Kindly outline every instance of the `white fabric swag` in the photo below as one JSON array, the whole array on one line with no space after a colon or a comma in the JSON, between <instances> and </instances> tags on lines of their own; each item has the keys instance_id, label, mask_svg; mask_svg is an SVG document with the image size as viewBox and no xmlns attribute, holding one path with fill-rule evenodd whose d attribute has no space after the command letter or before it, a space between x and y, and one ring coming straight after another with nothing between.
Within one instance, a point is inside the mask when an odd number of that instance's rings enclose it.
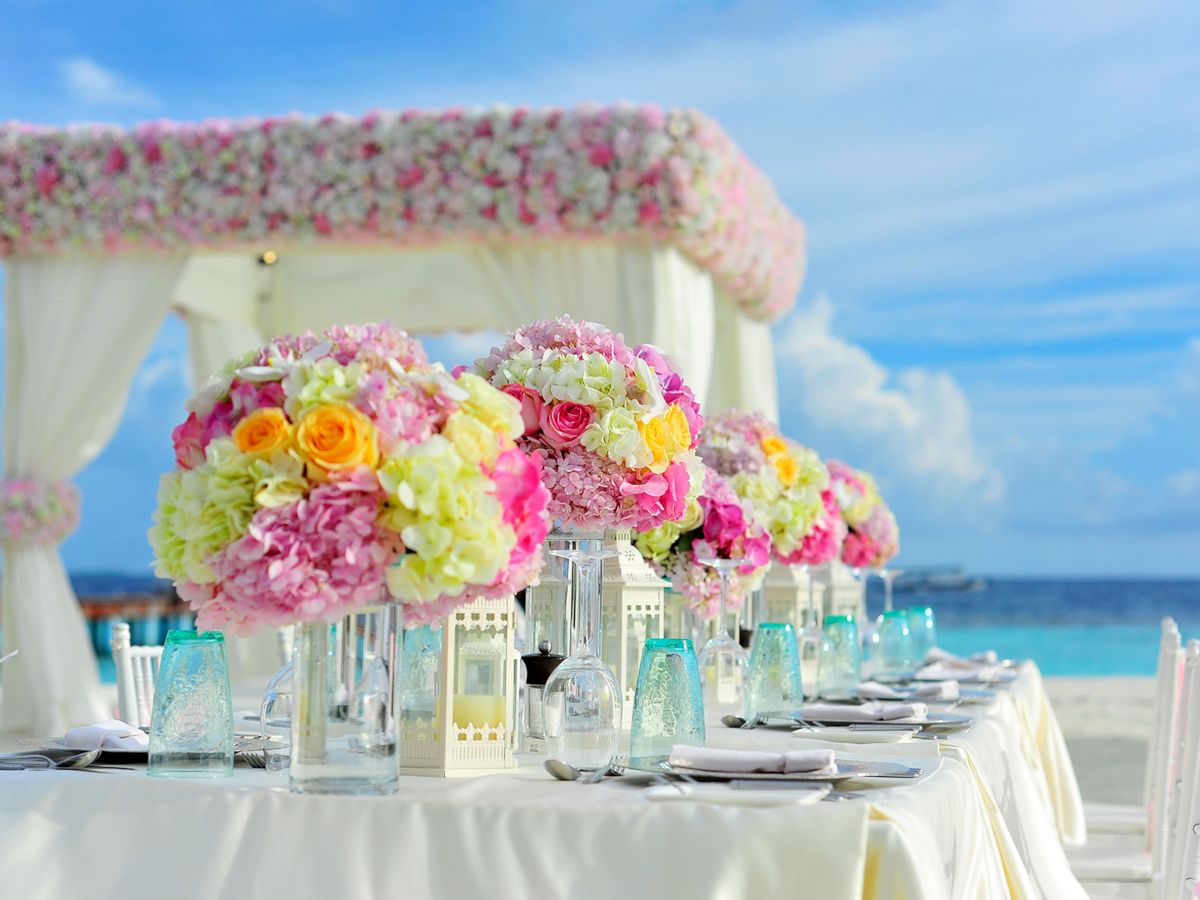
<instances>
[{"instance_id":1,"label":"white fabric swag","mask_svg":"<svg viewBox=\"0 0 1200 900\"><path fill-rule=\"evenodd\" d=\"M155 337L186 259L185 255L105 256L8 259L6 290L6 402L3 444L5 477L30 476L48 480L68 480L97 455L112 436L120 420L132 379ZM4 682L4 700L0 707L0 728L44 735L63 734L67 727L107 718L93 652L82 615L56 546L5 547L3 582L5 647L19 647L22 653L0 669Z\"/></svg>"},{"instance_id":2,"label":"white fabric swag","mask_svg":"<svg viewBox=\"0 0 1200 900\"><path fill-rule=\"evenodd\" d=\"M566 314L599 322L623 333L630 343L650 342L669 352L708 413L733 407L760 411L777 420L775 372L768 324L748 320L705 272L670 247L648 242L552 241L511 244L450 243L415 249L369 247L278 249L278 261L270 266L256 265L248 254L198 254L189 264L174 295L177 307L203 319L254 327L264 336L325 328L343 322L389 321L417 336L452 331L506 331L535 320Z\"/></svg>"}]
</instances>

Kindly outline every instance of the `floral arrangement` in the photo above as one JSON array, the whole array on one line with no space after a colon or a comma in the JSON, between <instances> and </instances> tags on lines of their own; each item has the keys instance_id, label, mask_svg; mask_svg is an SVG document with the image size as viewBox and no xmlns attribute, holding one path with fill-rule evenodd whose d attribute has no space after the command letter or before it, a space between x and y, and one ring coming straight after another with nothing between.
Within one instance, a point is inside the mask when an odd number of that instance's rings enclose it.
<instances>
[{"instance_id":1,"label":"floral arrangement","mask_svg":"<svg viewBox=\"0 0 1200 900\"><path fill-rule=\"evenodd\" d=\"M720 580L715 570L700 561L707 558L739 559L746 561L730 576L727 603L730 610L740 609L747 594L758 588L770 561L771 539L765 530L755 522L727 481L706 465L702 493L689 505L684 518L677 522L668 522L636 536L634 544L659 575L669 579L675 589L685 597L690 608L705 620L718 616L720 600Z\"/></svg>"},{"instance_id":2,"label":"floral arrangement","mask_svg":"<svg viewBox=\"0 0 1200 900\"><path fill-rule=\"evenodd\" d=\"M373 112L361 118L336 115L178 124L154 121L129 130L97 125L55 129L12 123L0 126L0 254L51 252L67 246L117 248L359 242L417 245L438 241L570 237L648 239L670 243L715 278L751 317L767 320L783 316L795 301L805 266L805 227L783 206L771 185L713 120L693 110L623 105L611 107Z\"/></svg>"},{"instance_id":3,"label":"floral arrangement","mask_svg":"<svg viewBox=\"0 0 1200 900\"><path fill-rule=\"evenodd\" d=\"M830 460L828 464L833 492L840 514L849 530L840 550L843 563L856 568L881 568L899 552L899 530L894 516L880 495L874 478L867 472L855 469L837 460Z\"/></svg>"},{"instance_id":4,"label":"floral arrangement","mask_svg":"<svg viewBox=\"0 0 1200 900\"><path fill-rule=\"evenodd\" d=\"M540 548L549 527L539 461L514 445L522 430L519 404L471 373L454 377L428 362L420 343L384 325L335 327L321 336L282 337L231 362L189 401L187 419L172 432L177 467L162 477L151 536L159 576L174 578L180 595L196 610L198 628L228 627L239 633L299 621L333 620L388 593L404 602L409 623L431 621L478 596L503 596L525 587L541 568Z\"/></svg>"},{"instance_id":5,"label":"floral arrangement","mask_svg":"<svg viewBox=\"0 0 1200 900\"><path fill-rule=\"evenodd\" d=\"M728 479L733 490L750 508L755 518L770 534L775 559L786 565L825 562L835 557L842 533L831 512L832 498L826 498L830 475L816 452L784 437L775 426L761 414L729 411L708 419L698 451L706 463Z\"/></svg>"},{"instance_id":6,"label":"floral arrangement","mask_svg":"<svg viewBox=\"0 0 1200 900\"><path fill-rule=\"evenodd\" d=\"M684 516L689 501L698 498L704 478L695 448L703 422L695 397L666 358L650 345L628 348L622 337L597 324L565 318L535 322L510 334L506 342L475 363L475 373L520 402L523 431L520 444L541 457L544 481L551 494L549 513L565 527L587 529L629 527L642 532Z\"/></svg>"},{"instance_id":7,"label":"floral arrangement","mask_svg":"<svg viewBox=\"0 0 1200 900\"><path fill-rule=\"evenodd\" d=\"M14 478L0 482L0 543L11 546L25 546L60 543L78 526L80 517L80 496L77 488L68 482L46 481L36 478Z\"/></svg>"}]
</instances>

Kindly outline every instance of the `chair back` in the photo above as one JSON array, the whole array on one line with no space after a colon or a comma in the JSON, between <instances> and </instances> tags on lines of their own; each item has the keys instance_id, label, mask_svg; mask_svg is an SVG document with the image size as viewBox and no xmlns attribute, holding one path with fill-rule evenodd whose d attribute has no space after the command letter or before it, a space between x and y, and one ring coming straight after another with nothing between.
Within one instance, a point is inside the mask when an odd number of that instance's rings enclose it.
<instances>
[{"instance_id":1,"label":"chair back","mask_svg":"<svg viewBox=\"0 0 1200 900\"><path fill-rule=\"evenodd\" d=\"M1155 690L1155 717L1148 750L1147 763L1144 773L1143 804L1148 810L1154 806L1156 797L1159 751L1163 743L1162 732L1168 727L1169 721L1164 707L1167 696L1172 662L1181 644L1178 628L1173 618L1167 617L1161 620L1161 634L1156 673Z\"/></svg>"},{"instance_id":2,"label":"chair back","mask_svg":"<svg viewBox=\"0 0 1200 900\"><path fill-rule=\"evenodd\" d=\"M163 646L131 646L129 623L117 622L112 624L111 639L112 653L117 677L118 719L144 729L149 728L154 698L155 687L163 650Z\"/></svg>"},{"instance_id":3,"label":"chair back","mask_svg":"<svg viewBox=\"0 0 1200 900\"><path fill-rule=\"evenodd\" d=\"M1166 842L1166 864L1163 876L1161 896L1166 900L1194 899L1198 895L1196 890L1200 880L1200 803L1200 678L1200 640L1190 640L1186 652L1178 731L1176 773L1168 803L1171 819L1170 833Z\"/></svg>"}]
</instances>

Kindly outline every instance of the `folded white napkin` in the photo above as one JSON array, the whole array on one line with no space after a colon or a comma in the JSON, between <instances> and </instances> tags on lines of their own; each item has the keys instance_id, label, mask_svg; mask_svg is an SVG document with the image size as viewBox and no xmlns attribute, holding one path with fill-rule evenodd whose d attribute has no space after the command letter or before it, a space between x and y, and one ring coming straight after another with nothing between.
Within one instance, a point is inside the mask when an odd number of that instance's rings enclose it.
<instances>
[{"instance_id":1,"label":"folded white napkin","mask_svg":"<svg viewBox=\"0 0 1200 900\"><path fill-rule=\"evenodd\" d=\"M805 704L802 710L803 716L806 720L843 722L872 722L889 721L912 718L922 720L926 718L928 710L924 703L912 702L882 702L874 700L857 706L853 705L813 702Z\"/></svg>"},{"instance_id":2,"label":"folded white napkin","mask_svg":"<svg viewBox=\"0 0 1200 900\"><path fill-rule=\"evenodd\" d=\"M120 720L110 719L88 726L72 728L65 735L64 743L68 748L84 750L99 749L139 751L148 751L148 737L147 733Z\"/></svg>"},{"instance_id":3,"label":"folded white napkin","mask_svg":"<svg viewBox=\"0 0 1200 900\"><path fill-rule=\"evenodd\" d=\"M961 681L990 683L999 679L1003 670L999 665L976 664L948 663L944 661L938 661L926 665L917 671L916 678L925 681L941 681L951 679Z\"/></svg>"},{"instance_id":4,"label":"folded white napkin","mask_svg":"<svg viewBox=\"0 0 1200 900\"><path fill-rule=\"evenodd\" d=\"M948 680L921 684L901 691L891 686L874 681L863 682L857 686L857 697L866 700L908 700L913 699L925 701L953 701L959 698L960 691L958 682L954 680Z\"/></svg>"},{"instance_id":5,"label":"folded white napkin","mask_svg":"<svg viewBox=\"0 0 1200 900\"><path fill-rule=\"evenodd\" d=\"M674 744L669 757L670 766L713 772L724 772L744 774L761 773L767 774L778 773L834 774L837 770L834 751L829 749L819 749L778 752L716 749Z\"/></svg>"},{"instance_id":6,"label":"folded white napkin","mask_svg":"<svg viewBox=\"0 0 1200 900\"><path fill-rule=\"evenodd\" d=\"M982 665L995 666L998 662L998 656L994 649L974 654L968 657L960 657L938 647L933 647L928 652L925 659L925 664L940 663L945 663L950 667L975 668Z\"/></svg>"}]
</instances>

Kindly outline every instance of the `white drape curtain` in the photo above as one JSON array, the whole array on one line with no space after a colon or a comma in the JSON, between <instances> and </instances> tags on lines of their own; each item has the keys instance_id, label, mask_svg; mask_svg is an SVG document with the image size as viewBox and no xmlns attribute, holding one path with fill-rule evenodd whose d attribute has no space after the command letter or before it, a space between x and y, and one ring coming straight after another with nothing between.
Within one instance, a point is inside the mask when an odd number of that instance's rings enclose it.
<instances>
[{"instance_id":1,"label":"white drape curtain","mask_svg":"<svg viewBox=\"0 0 1200 900\"><path fill-rule=\"evenodd\" d=\"M499 245L452 243L405 249L379 247L278 250L278 261L269 267L257 264L252 253L197 255L190 263L176 293L177 305L208 320L254 324L263 335L323 328L338 322L389 320L417 335L449 331L506 330L536 319L565 313L604 323L624 333L629 341L658 344L673 357L708 410L732 407L756 409L776 418L775 370L768 326L745 318L731 300L717 291L710 276L672 247L644 242L621 243L597 240L528 242Z\"/></svg>"},{"instance_id":2,"label":"white drape curtain","mask_svg":"<svg viewBox=\"0 0 1200 900\"><path fill-rule=\"evenodd\" d=\"M184 263L182 254L9 258L6 287L6 387L3 440L5 477L29 476L50 480L69 480L101 451L118 426L132 379L155 336ZM4 689L0 712L0 728L44 735L62 734L68 726L95 721L107 713L85 624L56 547L5 548L3 582L4 646L20 648L22 654L0 668Z\"/></svg>"}]
</instances>

